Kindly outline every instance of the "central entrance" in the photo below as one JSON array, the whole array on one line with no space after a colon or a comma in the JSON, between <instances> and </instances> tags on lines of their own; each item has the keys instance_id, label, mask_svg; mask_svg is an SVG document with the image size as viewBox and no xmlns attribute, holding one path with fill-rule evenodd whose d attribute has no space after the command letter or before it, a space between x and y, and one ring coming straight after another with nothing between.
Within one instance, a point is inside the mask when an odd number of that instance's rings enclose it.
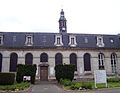
<instances>
[{"instance_id":1,"label":"central entrance","mask_svg":"<svg viewBox=\"0 0 120 93\"><path fill-rule=\"evenodd\" d=\"M47 81L48 79L48 66L40 66L40 80L43 81Z\"/></svg>"}]
</instances>

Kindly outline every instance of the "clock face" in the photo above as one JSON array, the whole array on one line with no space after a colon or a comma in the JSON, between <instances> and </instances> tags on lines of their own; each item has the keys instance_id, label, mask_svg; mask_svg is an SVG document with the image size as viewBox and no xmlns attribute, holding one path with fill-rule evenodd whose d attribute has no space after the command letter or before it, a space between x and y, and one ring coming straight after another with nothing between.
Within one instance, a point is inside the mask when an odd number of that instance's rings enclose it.
<instances>
[{"instance_id":1,"label":"clock face","mask_svg":"<svg viewBox=\"0 0 120 93\"><path fill-rule=\"evenodd\" d=\"M62 29L63 30L65 30L64 26Z\"/></svg>"}]
</instances>

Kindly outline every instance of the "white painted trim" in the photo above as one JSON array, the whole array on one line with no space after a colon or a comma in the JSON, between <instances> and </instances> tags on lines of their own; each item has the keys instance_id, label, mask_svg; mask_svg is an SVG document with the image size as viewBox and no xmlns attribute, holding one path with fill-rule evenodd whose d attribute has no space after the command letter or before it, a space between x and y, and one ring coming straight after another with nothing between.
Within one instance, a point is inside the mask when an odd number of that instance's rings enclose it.
<instances>
[{"instance_id":1,"label":"white painted trim","mask_svg":"<svg viewBox=\"0 0 120 93\"><path fill-rule=\"evenodd\" d=\"M32 46L33 44L33 35L29 34L25 36L27 37L26 38L25 45L28 46ZM28 38L30 38L30 42L29 39Z\"/></svg>"},{"instance_id":2,"label":"white painted trim","mask_svg":"<svg viewBox=\"0 0 120 93\"><path fill-rule=\"evenodd\" d=\"M55 41L54 45L57 46L63 46L62 37L62 35L58 34L55 36ZM60 39L59 43L58 40L56 39L60 38Z\"/></svg>"},{"instance_id":3,"label":"white painted trim","mask_svg":"<svg viewBox=\"0 0 120 93\"><path fill-rule=\"evenodd\" d=\"M76 40L76 36L74 35L69 35L69 45L72 47L76 47L77 43ZM72 40L73 38L73 42Z\"/></svg>"}]
</instances>

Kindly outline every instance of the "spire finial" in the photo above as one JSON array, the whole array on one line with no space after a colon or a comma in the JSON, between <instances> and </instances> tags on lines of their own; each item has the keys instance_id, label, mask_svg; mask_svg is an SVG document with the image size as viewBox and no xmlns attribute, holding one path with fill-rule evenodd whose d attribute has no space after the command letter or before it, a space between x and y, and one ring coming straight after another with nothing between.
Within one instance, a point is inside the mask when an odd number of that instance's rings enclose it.
<instances>
[{"instance_id":1,"label":"spire finial","mask_svg":"<svg viewBox=\"0 0 120 93\"><path fill-rule=\"evenodd\" d=\"M64 13L63 9L61 9L59 22L59 29L60 33L66 33L67 32L67 28L66 21L67 21L64 15Z\"/></svg>"},{"instance_id":2,"label":"spire finial","mask_svg":"<svg viewBox=\"0 0 120 93\"><path fill-rule=\"evenodd\" d=\"M61 16L64 16L64 12L62 8L61 10L61 14L60 12Z\"/></svg>"}]
</instances>

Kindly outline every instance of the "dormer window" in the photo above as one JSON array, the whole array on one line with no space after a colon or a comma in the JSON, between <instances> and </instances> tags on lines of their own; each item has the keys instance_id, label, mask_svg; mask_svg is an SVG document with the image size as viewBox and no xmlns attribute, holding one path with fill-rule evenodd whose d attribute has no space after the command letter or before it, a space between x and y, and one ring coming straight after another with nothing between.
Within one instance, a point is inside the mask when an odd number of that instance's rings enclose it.
<instances>
[{"instance_id":1,"label":"dormer window","mask_svg":"<svg viewBox=\"0 0 120 93\"><path fill-rule=\"evenodd\" d=\"M88 44L88 38L86 37L84 39L86 44L87 42Z\"/></svg>"},{"instance_id":2,"label":"dormer window","mask_svg":"<svg viewBox=\"0 0 120 93\"><path fill-rule=\"evenodd\" d=\"M74 35L70 35L69 38L69 44L71 47L75 47L77 45L76 40L76 36Z\"/></svg>"},{"instance_id":3,"label":"dormer window","mask_svg":"<svg viewBox=\"0 0 120 93\"><path fill-rule=\"evenodd\" d=\"M57 44L60 44L60 37L57 37Z\"/></svg>"},{"instance_id":4,"label":"dormer window","mask_svg":"<svg viewBox=\"0 0 120 93\"><path fill-rule=\"evenodd\" d=\"M43 36L43 41L45 44L46 40L46 36Z\"/></svg>"},{"instance_id":5,"label":"dormer window","mask_svg":"<svg viewBox=\"0 0 120 93\"><path fill-rule=\"evenodd\" d=\"M76 38L71 38L71 44L75 44L75 40L74 39Z\"/></svg>"},{"instance_id":6,"label":"dormer window","mask_svg":"<svg viewBox=\"0 0 120 93\"><path fill-rule=\"evenodd\" d=\"M62 40L62 35L57 34L55 37L55 41L54 45L58 46L62 46L63 45Z\"/></svg>"},{"instance_id":7,"label":"dormer window","mask_svg":"<svg viewBox=\"0 0 120 93\"><path fill-rule=\"evenodd\" d=\"M16 42L16 36L13 36L13 42Z\"/></svg>"},{"instance_id":8,"label":"dormer window","mask_svg":"<svg viewBox=\"0 0 120 93\"><path fill-rule=\"evenodd\" d=\"M32 46L33 44L33 36L31 35L26 35L26 40L25 44L28 46Z\"/></svg>"},{"instance_id":9,"label":"dormer window","mask_svg":"<svg viewBox=\"0 0 120 93\"><path fill-rule=\"evenodd\" d=\"M100 47L104 47L103 37L101 36L97 36L97 46Z\"/></svg>"},{"instance_id":10,"label":"dormer window","mask_svg":"<svg viewBox=\"0 0 120 93\"><path fill-rule=\"evenodd\" d=\"M0 35L0 45L3 45L3 35Z\"/></svg>"}]
</instances>

